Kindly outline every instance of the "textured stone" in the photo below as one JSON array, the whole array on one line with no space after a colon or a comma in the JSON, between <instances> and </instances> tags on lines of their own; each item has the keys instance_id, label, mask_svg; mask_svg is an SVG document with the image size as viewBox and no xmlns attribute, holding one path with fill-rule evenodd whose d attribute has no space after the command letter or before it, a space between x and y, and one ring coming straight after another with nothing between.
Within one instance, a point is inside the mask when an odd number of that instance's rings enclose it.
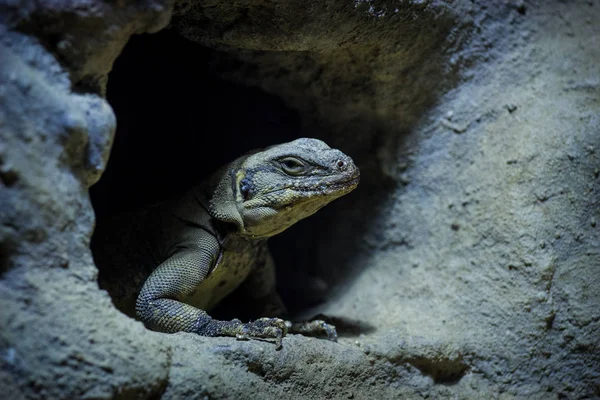
<instances>
[{"instance_id":1,"label":"textured stone","mask_svg":"<svg viewBox=\"0 0 600 400\"><path fill-rule=\"evenodd\" d=\"M0 29L0 300L2 310L0 314L0 385L6 398L50 398L54 399L147 397L158 394L166 385L170 353L161 338L116 311L106 293L98 290L97 273L88 247L95 219L87 193L88 186L96 180L105 166L115 127L115 118L111 108L102 97L77 85L88 78L100 82L105 79L114 59L132 32L161 25L139 12L121 15L122 27L115 20L102 22L102 16L110 17L110 10L102 3L87 3L76 9L73 3L37 2L28 5L3 3L1 7L2 25ZM71 45L54 42L64 36ZM60 20L68 16L72 21Z\"/></svg>"}]
</instances>

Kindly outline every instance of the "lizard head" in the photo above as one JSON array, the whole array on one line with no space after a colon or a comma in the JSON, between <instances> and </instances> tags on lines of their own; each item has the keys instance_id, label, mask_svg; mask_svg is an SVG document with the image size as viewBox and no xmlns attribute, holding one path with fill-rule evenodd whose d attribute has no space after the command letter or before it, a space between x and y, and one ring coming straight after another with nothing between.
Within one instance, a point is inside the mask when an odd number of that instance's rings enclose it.
<instances>
[{"instance_id":1,"label":"lizard head","mask_svg":"<svg viewBox=\"0 0 600 400\"><path fill-rule=\"evenodd\" d=\"M359 182L360 173L358 168L350 157L338 150L331 148L321 140L308 138L301 138L290 142L271 146L243 157L232 164L237 166L230 170L232 190L239 215L236 219L242 234L257 238L266 238L281 232L300 220L313 214L325 205L355 189Z\"/></svg>"}]
</instances>

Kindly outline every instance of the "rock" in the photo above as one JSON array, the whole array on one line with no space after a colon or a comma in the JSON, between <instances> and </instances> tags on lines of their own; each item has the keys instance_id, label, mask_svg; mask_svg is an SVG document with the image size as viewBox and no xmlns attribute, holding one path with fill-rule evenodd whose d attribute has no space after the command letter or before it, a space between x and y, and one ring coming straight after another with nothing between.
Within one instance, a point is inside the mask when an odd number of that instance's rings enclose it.
<instances>
[{"instance_id":1,"label":"rock","mask_svg":"<svg viewBox=\"0 0 600 400\"><path fill-rule=\"evenodd\" d=\"M105 166L115 127L115 119L111 108L98 93L102 87L89 91L82 82L102 82L130 33L159 25L140 12L121 13L120 28L105 3L86 3L86 9L73 10L72 3L38 2L29 6L3 4L1 10L3 24L0 29L0 167L2 171L0 183L0 301L2 308L0 315L0 385L6 398L51 398L55 399L148 397L156 395L167 385L169 350L161 337L117 312L106 293L99 290L96 280L97 272L89 248L95 217L87 193L88 186L98 179Z\"/></svg>"}]
</instances>

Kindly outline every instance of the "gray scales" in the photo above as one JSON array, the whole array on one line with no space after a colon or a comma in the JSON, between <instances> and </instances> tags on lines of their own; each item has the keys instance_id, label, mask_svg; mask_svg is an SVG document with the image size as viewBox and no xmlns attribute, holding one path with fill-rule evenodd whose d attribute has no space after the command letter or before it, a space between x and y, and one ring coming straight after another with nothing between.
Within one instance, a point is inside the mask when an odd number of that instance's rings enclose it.
<instances>
[{"instance_id":1,"label":"gray scales","mask_svg":"<svg viewBox=\"0 0 600 400\"><path fill-rule=\"evenodd\" d=\"M142 321L150 329L168 333L191 332L206 336L233 336L241 339L256 338L274 338L279 348L282 339L288 332L309 335L326 335L331 340L337 340L336 327L321 320L293 322L282 320L287 310L275 289L275 269L266 241L336 199L352 191L359 183L360 171L350 157L317 139L301 138L290 142L272 146L243 155L217 171L210 177L181 196L134 212L114 217L111 221L98 225L93 244L95 258L100 267L100 285L111 293L118 308ZM245 323L237 319L222 321L213 318L207 313L239 287L259 306L261 318Z\"/></svg>"}]
</instances>

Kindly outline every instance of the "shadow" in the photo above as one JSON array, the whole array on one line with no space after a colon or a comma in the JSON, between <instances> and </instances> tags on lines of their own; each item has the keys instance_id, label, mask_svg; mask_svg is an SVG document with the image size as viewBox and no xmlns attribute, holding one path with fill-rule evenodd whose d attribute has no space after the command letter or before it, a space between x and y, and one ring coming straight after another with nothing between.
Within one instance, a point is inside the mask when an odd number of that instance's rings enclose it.
<instances>
[{"instance_id":1,"label":"shadow","mask_svg":"<svg viewBox=\"0 0 600 400\"><path fill-rule=\"evenodd\" d=\"M357 337L362 334L369 334L376 331L376 327L364 321L342 317L333 317L322 314L318 314L308 320L322 320L327 323L335 326L339 337Z\"/></svg>"},{"instance_id":2,"label":"shadow","mask_svg":"<svg viewBox=\"0 0 600 400\"><path fill-rule=\"evenodd\" d=\"M421 357L414 357L406 360L404 360L420 370L422 374L431 377L436 384L441 384L449 386L456 384L462 379L469 370L469 365L460 357L456 359L441 358Z\"/></svg>"},{"instance_id":3,"label":"shadow","mask_svg":"<svg viewBox=\"0 0 600 400\"><path fill-rule=\"evenodd\" d=\"M11 264L11 254L13 254L15 246L12 238L2 237L2 241L0 241L0 278L3 278L4 274L10 270Z\"/></svg>"}]
</instances>

